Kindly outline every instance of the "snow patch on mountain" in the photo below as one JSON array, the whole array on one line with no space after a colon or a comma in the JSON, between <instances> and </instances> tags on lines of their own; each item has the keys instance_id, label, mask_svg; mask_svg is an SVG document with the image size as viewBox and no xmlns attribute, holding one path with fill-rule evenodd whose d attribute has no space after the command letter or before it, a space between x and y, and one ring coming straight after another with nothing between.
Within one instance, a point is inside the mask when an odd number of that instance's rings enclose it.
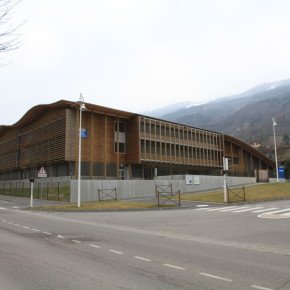
<instances>
[{"instance_id":1,"label":"snow patch on mountain","mask_svg":"<svg viewBox=\"0 0 290 290\"><path fill-rule=\"evenodd\" d=\"M276 86L278 85L274 85L270 86L267 90L268 91L272 90L278 87Z\"/></svg>"}]
</instances>

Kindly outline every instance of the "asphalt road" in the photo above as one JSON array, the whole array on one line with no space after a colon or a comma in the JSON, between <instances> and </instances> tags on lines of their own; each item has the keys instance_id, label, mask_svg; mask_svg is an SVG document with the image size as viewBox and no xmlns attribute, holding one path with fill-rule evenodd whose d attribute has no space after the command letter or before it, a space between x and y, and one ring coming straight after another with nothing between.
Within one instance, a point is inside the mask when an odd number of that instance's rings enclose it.
<instances>
[{"instance_id":1,"label":"asphalt road","mask_svg":"<svg viewBox=\"0 0 290 290\"><path fill-rule=\"evenodd\" d=\"M189 209L178 210L124 212L65 212L53 212L21 210L27 201L18 199L0 200L0 289L156 289L290 289L290 201L283 201L253 204L236 207L216 207L198 205Z\"/></svg>"}]
</instances>

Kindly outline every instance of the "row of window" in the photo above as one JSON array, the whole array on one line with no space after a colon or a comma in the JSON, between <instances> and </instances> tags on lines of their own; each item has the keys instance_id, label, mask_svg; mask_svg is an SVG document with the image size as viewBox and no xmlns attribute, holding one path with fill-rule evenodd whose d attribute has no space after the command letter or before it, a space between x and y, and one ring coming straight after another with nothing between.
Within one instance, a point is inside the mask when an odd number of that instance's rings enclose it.
<instances>
[{"instance_id":1,"label":"row of window","mask_svg":"<svg viewBox=\"0 0 290 290\"><path fill-rule=\"evenodd\" d=\"M220 161L221 159L221 151L207 149L207 148L192 147L181 145L166 143L155 142L151 142L151 147L149 142L146 142L146 146L143 139L142 141L141 139L141 153L151 155L149 154L155 155L159 155L177 157L181 157L199 159L213 160Z\"/></svg>"},{"instance_id":2,"label":"row of window","mask_svg":"<svg viewBox=\"0 0 290 290\"><path fill-rule=\"evenodd\" d=\"M199 142L209 144L220 145L220 135L211 133L210 132L202 131L198 129L192 128L176 125L165 124L163 125L159 123L154 120L148 122L144 122L144 120L140 119L140 129L141 133L151 134L153 135L164 136L173 138Z\"/></svg>"}]
</instances>

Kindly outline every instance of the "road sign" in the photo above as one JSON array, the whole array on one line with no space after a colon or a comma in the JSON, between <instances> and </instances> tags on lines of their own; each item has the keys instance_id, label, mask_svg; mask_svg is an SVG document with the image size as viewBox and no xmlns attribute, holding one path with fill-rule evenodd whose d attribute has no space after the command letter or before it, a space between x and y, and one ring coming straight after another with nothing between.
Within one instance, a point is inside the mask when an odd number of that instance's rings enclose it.
<instances>
[{"instance_id":1,"label":"road sign","mask_svg":"<svg viewBox=\"0 0 290 290\"><path fill-rule=\"evenodd\" d=\"M41 178L46 178L47 177L47 173L44 167L41 167L41 168L38 173L38 177Z\"/></svg>"},{"instance_id":2,"label":"road sign","mask_svg":"<svg viewBox=\"0 0 290 290\"><path fill-rule=\"evenodd\" d=\"M85 128L81 128L80 134L79 132L81 138L87 138L88 136L88 130Z\"/></svg>"}]
</instances>

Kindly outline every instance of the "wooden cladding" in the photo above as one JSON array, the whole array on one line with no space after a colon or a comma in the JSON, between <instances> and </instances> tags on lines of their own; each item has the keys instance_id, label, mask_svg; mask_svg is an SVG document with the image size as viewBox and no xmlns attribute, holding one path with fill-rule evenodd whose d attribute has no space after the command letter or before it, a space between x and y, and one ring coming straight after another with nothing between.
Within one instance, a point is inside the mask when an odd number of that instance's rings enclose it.
<instances>
[{"instance_id":1,"label":"wooden cladding","mask_svg":"<svg viewBox=\"0 0 290 290\"><path fill-rule=\"evenodd\" d=\"M222 143L222 138L221 134L191 127L168 122L142 117L139 118L140 128L140 137L141 159L146 162L162 162L179 164L207 166L218 167L222 167L222 152L223 148Z\"/></svg>"},{"instance_id":2,"label":"wooden cladding","mask_svg":"<svg viewBox=\"0 0 290 290\"><path fill-rule=\"evenodd\" d=\"M222 156L229 156L232 161L231 171L251 172L255 169L265 169L274 167L274 162L241 141L229 136L218 133L135 114L97 106L90 104L86 104L89 110L82 113L82 127L87 131L87 137L82 139L82 148L81 157L83 169L81 175L90 177L119 178L127 170L127 176L144 176L144 172L140 173L144 164L154 167L158 164L165 164L172 169L177 168L192 168L203 167L207 169L213 169L222 168ZM74 164L78 159L79 106L74 103L66 101L60 101L54 104L38 106L32 109L17 123L12 126L0 126L0 171L20 171L27 168L33 168L51 164ZM78 174L74 170L72 165L72 174Z\"/></svg>"},{"instance_id":3,"label":"wooden cladding","mask_svg":"<svg viewBox=\"0 0 290 290\"><path fill-rule=\"evenodd\" d=\"M0 139L0 159L1 169L25 168L30 167L33 165L42 165L56 162L57 161L64 161L65 157L65 110L58 110L56 111L50 111L45 113L37 120L35 122L15 131L14 137L8 140L4 140Z\"/></svg>"}]
</instances>

